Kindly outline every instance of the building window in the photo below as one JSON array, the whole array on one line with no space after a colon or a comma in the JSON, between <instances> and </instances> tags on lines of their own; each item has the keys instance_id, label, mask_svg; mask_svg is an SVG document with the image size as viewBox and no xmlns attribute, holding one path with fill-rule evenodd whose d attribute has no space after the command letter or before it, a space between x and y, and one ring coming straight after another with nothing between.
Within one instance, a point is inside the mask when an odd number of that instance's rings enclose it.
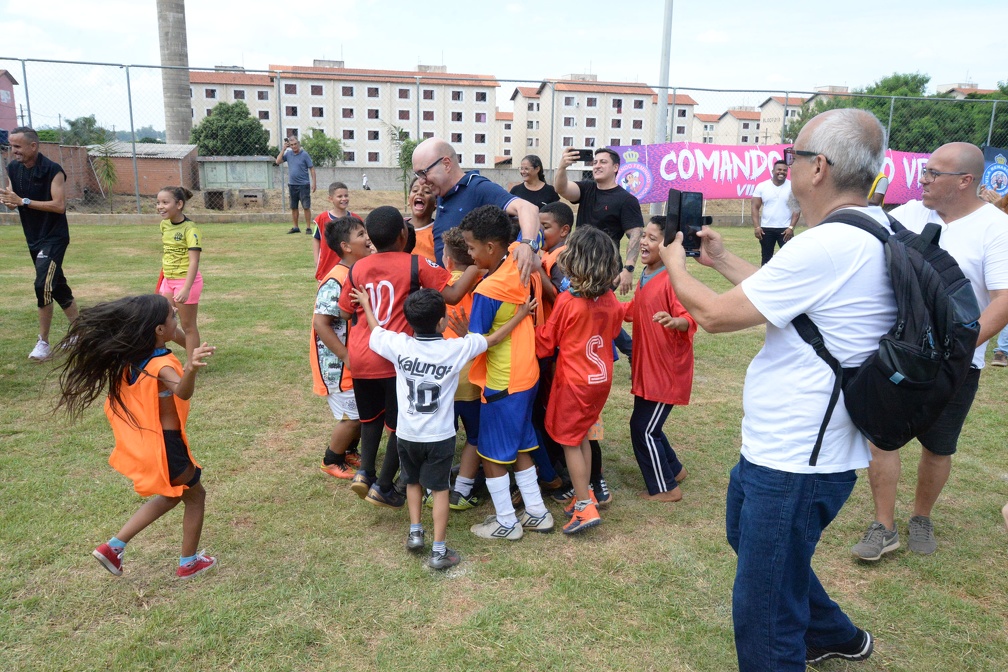
<instances>
[{"instance_id":1,"label":"building window","mask_svg":"<svg viewBox=\"0 0 1008 672\"><path fill-rule=\"evenodd\" d=\"M480 123L485 123L487 118L486 112L475 112L475 122Z\"/></svg>"},{"instance_id":2,"label":"building window","mask_svg":"<svg viewBox=\"0 0 1008 672\"><path fill-rule=\"evenodd\" d=\"M686 118L687 116L687 110L684 108L677 110L677 117L682 118Z\"/></svg>"},{"instance_id":3,"label":"building window","mask_svg":"<svg viewBox=\"0 0 1008 672\"><path fill-rule=\"evenodd\" d=\"M609 145L610 146L620 146L621 142L620 138L610 138Z\"/></svg>"},{"instance_id":4,"label":"building window","mask_svg":"<svg viewBox=\"0 0 1008 672\"><path fill-rule=\"evenodd\" d=\"M376 152L368 152L367 157L368 162L375 163L379 162L379 152L375 151Z\"/></svg>"},{"instance_id":5,"label":"building window","mask_svg":"<svg viewBox=\"0 0 1008 672\"><path fill-rule=\"evenodd\" d=\"M379 91L378 87L367 87L367 97L372 98L379 98Z\"/></svg>"},{"instance_id":6,"label":"building window","mask_svg":"<svg viewBox=\"0 0 1008 672\"><path fill-rule=\"evenodd\" d=\"M451 141L454 143L461 143L462 141L462 133L451 133Z\"/></svg>"},{"instance_id":7,"label":"building window","mask_svg":"<svg viewBox=\"0 0 1008 672\"><path fill-rule=\"evenodd\" d=\"M636 109L644 109L644 103L643 99L634 99L633 104L633 108Z\"/></svg>"},{"instance_id":8,"label":"building window","mask_svg":"<svg viewBox=\"0 0 1008 672\"><path fill-rule=\"evenodd\" d=\"M257 99L260 101L269 101L269 90L258 90L257 93Z\"/></svg>"},{"instance_id":9,"label":"building window","mask_svg":"<svg viewBox=\"0 0 1008 672\"><path fill-rule=\"evenodd\" d=\"M354 94L354 86L348 86L344 85L341 89L341 95L344 97L352 97Z\"/></svg>"},{"instance_id":10,"label":"building window","mask_svg":"<svg viewBox=\"0 0 1008 672\"><path fill-rule=\"evenodd\" d=\"M566 127L572 127L576 124L575 123L574 117L564 117L563 120L563 126Z\"/></svg>"},{"instance_id":11,"label":"building window","mask_svg":"<svg viewBox=\"0 0 1008 672\"><path fill-rule=\"evenodd\" d=\"M463 162L463 156L462 154L458 154L458 158L459 164L462 164Z\"/></svg>"},{"instance_id":12,"label":"building window","mask_svg":"<svg viewBox=\"0 0 1008 672\"><path fill-rule=\"evenodd\" d=\"M216 99L217 93L216 89L212 88L206 88L205 91L205 98L210 99Z\"/></svg>"},{"instance_id":13,"label":"building window","mask_svg":"<svg viewBox=\"0 0 1008 672\"><path fill-rule=\"evenodd\" d=\"M750 124L747 122L743 122L742 127L743 130L747 130L750 128Z\"/></svg>"},{"instance_id":14,"label":"building window","mask_svg":"<svg viewBox=\"0 0 1008 672\"><path fill-rule=\"evenodd\" d=\"M611 122L611 128L621 128L621 119L616 118L618 119L612 119Z\"/></svg>"},{"instance_id":15,"label":"building window","mask_svg":"<svg viewBox=\"0 0 1008 672\"><path fill-rule=\"evenodd\" d=\"M596 118L592 117L590 117L585 119L585 126L588 127L592 128L596 127L596 122L597 122Z\"/></svg>"},{"instance_id":16,"label":"building window","mask_svg":"<svg viewBox=\"0 0 1008 672\"><path fill-rule=\"evenodd\" d=\"M314 118L322 118L324 115L323 108L319 106L313 106L311 109L311 116Z\"/></svg>"},{"instance_id":17,"label":"building window","mask_svg":"<svg viewBox=\"0 0 1008 672\"><path fill-rule=\"evenodd\" d=\"M212 112L212 110L211 108L207 108L205 111L205 116L207 117L211 116Z\"/></svg>"},{"instance_id":18,"label":"building window","mask_svg":"<svg viewBox=\"0 0 1008 672\"><path fill-rule=\"evenodd\" d=\"M503 137L503 141L506 145L507 144L511 142L511 136L505 136Z\"/></svg>"},{"instance_id":19,"label":"building window","mask_svg":"<svg viewBox=\"0 0 1008 672\"><path fill-rule=\"evenodd\" d=\"M261 120L269 120L269 111L267 110L261 110L259 111L258 112L258 118Z\"/></svg>"},{"instance_id":20,"label":"building window","mask_svg":"<svg viewBox=\"0 0 1008 672\"><path fill-rule=\"evenodd\" d=\"M434 90L430 89L423 89L422 96L424 100L434 100Z\"/></svg>"},{"instance_id":21,"label":"building window","mask_svg":"<svg viewBox=\"0 0 1008 672\"><path fill-rule=\"evenodd\" d=\"M533 130L533 121L528 121L527 124L527 129L531 130L532 128Z\"/></svg>"},{"instance_id":22,"label":"building window","mask_svg":"<svg viewBox=\"0 0 1008 672\"><path fill-rule=\"evenodd\" d=\"M511 150L509 149L504 149L503 151L503 155L506 156L511 156Z\"/></svg>"},{"instance_id":23,"label":"building window","mask_svg":"<svg viewBox=\"0 0 1008 672\"><path fill-rule=\"evenodd\" d=\"M372 109L368 109L368 119L378 119L379 117L379 110L374 108L370 108Z\"/></svg>"},{"instance_id":24,"label":"building window","mask_svg":"<svg viewBox=\"0 0 1008 672\"><path fill-rule=\"evenodd\" d=\"M505 122L504 125L504 130L511 130L512 126L512 123L510 122Z\"/></svg>"},{"instance_id":25,"label":"building window","mask_svg":"<svg viewBox=\"0 0 1008 672\"><path fill-rule=\"evenodd\" d=\"M745 143L749 141L749 137L747 136L742 136L741 141L743 143Z\"/></svg>"},{"instance_id":26,"label":"building window","mask_svg":"<svg viewBox=\"0 0 1008 672\"><path fill-rule=\"evenodd\" d=\"M487 102L487 93L483 91L477 91L475 94L475 98L476 102Z\"/></svg>"},{"instance_id":27,"label":"building window","mask_svg":"<svg viewBox=\"0 0 1008 672\"><path fill-rule=\"evenodd\" d=\"M486 162L486 158L484 154L476 154L474 159L476 164L479 165L484 165Z\"/></svg>"},{"instance_id":28,"label":"building window","mask_svg":"<svg viewBox=\"0 0 1008 672\"><path fill-rule=\"evenodd\" d=\"M297 106L285 106L285 116L294 117L298 116L298 110Z\"/></svg>"},{"instance_id":29,"label":"building window","mask_svg":"<svg viewBox=\"0 0 1008 672\"><path fill-rule=\"evenodd\" d=\"M573 136L564 136L562 139L562 146L569 147L573 146ZM529 139L529 146L531 146L531 139Z\"/></svg>"},{"instance_id":30,"label":"building window","mask_svg":"<svg viewBox=\"0 0 1008 672\"><path fill-rule=\"evenodd\" d=\"M638 119L634 120L632 120L632 128L638 130L642 129L642 120Z\"/></svg>"},{"instance_id":31,"label":"building window","mask_svg":"<svg viewBox=\"0 0 1008 672\"><path fill-rule=\"evenodd\" d=\"M354 129L343 129L342 136L344 140L354 140L355 133Z\"/></svg>"},{"instance_id":32,"label":"building window","mask_svg":"<svg viewBox=\"0 0 1008 672\"><path fill-rule=\"evenodd\" d=\"M434 137L433 132L429 131L425 131L424 133L423 131L422 138L424 139L428 139Z\"/></svg>"},{"instance_id":33,"label":"building window","mask_svg":"<svg viewBox=\"0 0 1008 672\"><path fill-rule=\"evenodd\" d=\"M297 138L299 137L299 133L298 129L294 128L287 128L285 137L293 137Z\"/></svg>"},{"instance_id":34,"label":"building window","mask_svg":"<svg viewBox=\"0 0 1008 672\"><path fill-rule=\"evenodd\" d=\"M380 132L377 130L368 130L367 132L369 141L378 141L380 138Z\"/></svg>"},{"instance_id":35,"label":"building window","mask_svg":"<svg viewBox=\"0 0 1008 672\"><path fill-rule=\"evenodd\" d=\"M459 90L453 90L451 93L451 100L457 102L463 100L463 91Z\"/></svg>"},{"instance_id":36,"label":"building window","mask_svg":"<svg viewBox=\"0 0 1008 672\"><path fill-rule=\"evenodd\" d=\"M586 103L586 107L588 107L592 108L597 107L597 98L595 97L588 97Z\"/></svg>"},{"instance_id":37,"label":"building window","mask_svg":"<svg viewBox=\"0 0 1008 672\"><path fill-rule=\"evenodd\" d=\"M622 107L623 103L622 99L620 98L614 98L612 101L612 107L618 111L620 111Z\"/></svg>"},{"instance_id":38,"label":"building window","mask_svg":"<svg viewBox=\"0 0 1008 672\"><path fill-rule=\"evenodd\" d=\"M343 162L355 162L355 151L344 151L344 155Z\"/></svg>"},{"instance_id":39,"label":"building window","mask_svg":"<svg viewBox=\"0 0 1008 672\"><path fill-rule=\"evenodd\" d=\"M451 115L451 121L454 122L461 122L462 120L462 112L452 112Z\"/></svg>"},{"instance_id":40,"label":"building window","mask_svg":"<svg viewBox=\"0 0 1008 672\"><path fill-rule=\"evenodd\" d=\"M297 84L287 83L284 86L284 93L287 95L297 95Z\"/></svg>"},{"instance_id":41,"label":"building window","mask_svg":"<svg viewBox=\"0 0 1008 672\"><path fill-rule=\"evenodd\" d=\"M398 98L402 100L408 100L410 97L410 90L407 88L398 88Z\"/></svg>"},{"instance_id":42,"label":"building window","mask_svg":"<svg viewBox=\"0 0 1008 672\"><path fill-rule=\"evenodd\" d=\"M676 126L676 134L680 135L684 135L685 133L685 126Z\"/></svg>"},{"instance_id":43,"label":"building window","mask_svg":"<svg viewBox=\"0 0 1008 672\"><path fill-rule=\"evenodd\" d=\"M530 111L534 111L534 103L530 102L527 105L527 110Z\"/></svg>"},{"instance_id":44,"label":"building window","mask_svg":"<svg viewBox=\"0 0 1008 672\"><path fill-rule=\"evenodd\" d=\"M638 138L631 140L631 145L640 145L642 144L642 140Z\"/></svg>"},{"instance_id":45,"label":"building window","mask_svg":"<svg viewBox=\"0 0 1008 672\"><path fill-rule=\"evenodd\" d=\"M564 105L568 107L574 106L575 102L574 97L572 96L565 96L564 99Z\"/></svg>"},{"instance_id":46,"label":"building window","mask_svg":"<svg viewBox=\"0 0 1008 672\"><path fill-rule=\"evenodd\" d=\"M595 138L593 137L586 137L584 140L585 147L595 147Z\"/></svg>"},{"instance_id":47,"label":"building window","mask_svg":"<svg viewBox=\"0 0 1008 672\"><path fill-rule=\"evenodd\" d=\"M424 121L434 121L434 111L428 110L422 111L422 117Z\"/></svg>"},{"instance_id":48,"label":"building window","mask_svg":"<svg viewBox=\"0 0 1008 672\"><path fill-rule=\"evenodd\" d=\"M528 147L532 147L533 145L533 138L527 138L527 145Z\"/></svg>"},{"instance_id":49,"label":"building window","mask_svg":"<svg viewBox=\"0 0 1008 672\"><path fill-rule=\"evenodd\" d=\"M323 85L318 85L312 84L314 85L310 85L310 95L315 96L323 96Z\"/></svg>"},{"instance_id":50,"label":"building window","mask_svg":"<svg viewBox=\"0 0 1008 672\"><path fill-rule=\"evenodd\" d=\"M354 119L354 108L342 108L342 118L347 119Z\"/></svg>"},{"instance_id":51,"label":"building window","mask_svg":"<svg viewBox=\"0 0 1008 672\"><path fill-rule=\"evenodd\" d=\"M474 138L474 142L477 144L486 144L486 135L484 134L475 134Z\"/></svg>"},{"instance_id":52,"label":"building window","mask_svg":"<svg viewBox=\"0 0 1008 672\"><path fill-rule=\"evenodd\" d=\"M760 129L760 124L761 123L757 122L755 127L757 131L758 130Z\"/></svg>"},{"instance_id":53,"label":"building window","mask_svg":"<svg viewBox=\"0 0 1008 672\"><path fill-rule=\"evenodd\" d=\"M398 110L398 119L408 121L410 118L410 110Z\"/></svg>"},{"instance_id":54,"label":"building window","mask_svg":"<svg viewBox=\"0 0 1008 672\"><path fill-rule=\"evenodd\" d=\"M246 94L245 90L241 89L237 89L233 91L233 100L246 100Z\"/></svg>"}]
</instances>

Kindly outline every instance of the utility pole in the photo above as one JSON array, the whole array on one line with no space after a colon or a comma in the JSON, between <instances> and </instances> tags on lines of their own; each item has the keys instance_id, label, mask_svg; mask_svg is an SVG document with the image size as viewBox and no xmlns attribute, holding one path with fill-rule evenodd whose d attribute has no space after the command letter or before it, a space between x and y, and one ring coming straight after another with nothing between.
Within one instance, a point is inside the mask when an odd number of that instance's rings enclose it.
<instances>
[{"instance_id":1,"label":"utility pole","mask_svg":"<svg viewBox=\"0 0 1008 672\"><path fill-rule=\"evenodd\" d=\"M669 77L673 7L673 0L665 0L665 5L662 40L662 52L660 68L658 107L654 141L659 144L666 142L667 138L668 121L667 117L668 111ZM650 211L652 215L662 215L663 203L652 203Z\"/></svg>"}]
</instances>

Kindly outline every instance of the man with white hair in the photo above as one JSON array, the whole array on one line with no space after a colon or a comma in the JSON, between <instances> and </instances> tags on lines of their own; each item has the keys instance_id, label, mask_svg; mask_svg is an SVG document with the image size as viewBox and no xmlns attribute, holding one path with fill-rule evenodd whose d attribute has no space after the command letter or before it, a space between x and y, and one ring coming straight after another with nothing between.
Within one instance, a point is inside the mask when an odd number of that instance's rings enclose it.
<instances>
[{"instance_id":1,"label":"man with white hair","mask_svg":"<svg viewBox=\"0 0 1008 672\"><path fill-rule=\"evenodd\" d=\"M884 160L886 133L874 115L858 109L828 111L810 120L784 155L791 169L792 191L811 228L783 248L760 269L725 250L720 235L708 227L703 228L700 262L722 273L736 287L720 295L689 274L680 235L661 252L677 297L696 320L708 332L729 332L765 324L766 343L749 365L744 385L741 456L730 476L726 508L727 537L738 558L732 601L735 639L740 670L804 671L807 664L834 658L862 661L871 655L875 641L869 633L857 627L827 594L810 564L822 532L836 516L854 488L857 469L869 466L868 442L856 428L842 404L837 405L828 424L817 459L811 457L834 384L834 374L791 324L798 315L807 314L822 334L828 349L844 367L855 367L867 359L896 318L895 297L888 276L883 245L873 235L831 218L837 211L850 208L887 225L882 209L867 206L866 196Z\"/></svg>"}]
</instances>

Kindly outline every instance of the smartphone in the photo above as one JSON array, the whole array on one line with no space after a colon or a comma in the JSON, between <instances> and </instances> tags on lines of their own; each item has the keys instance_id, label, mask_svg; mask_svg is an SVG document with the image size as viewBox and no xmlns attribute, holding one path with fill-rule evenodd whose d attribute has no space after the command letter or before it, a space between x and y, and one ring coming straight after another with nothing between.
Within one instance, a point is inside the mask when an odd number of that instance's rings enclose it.
<instances>
[{"instance_id":1,"label":"smartphone","mask_svg":"<svg viewBox=\"0 0 1008 672\"><path fill-rule=\"evenodd\" d=\"M589 149L579 149L578 152L578 160L590 164L593 162L594 154L593 150Z\"/></svg>"},{"instance_id":2,"label":"smartphone","mask_svg":"<svg viewBox=\"0 0 1008 672\"><path fill-rule=\"evenodd\" d=\"M681 192L675 189L669 189L666 210L667 224L666 222L664 243L668 245L673 241L677 232L683 231L683 246L686 251L687 256L696 257L700 256L700 238L696 235L700 230L703 224L710 223L708 218L703 217L703 195L699 192Z\"/></svg>"}]
</instances>

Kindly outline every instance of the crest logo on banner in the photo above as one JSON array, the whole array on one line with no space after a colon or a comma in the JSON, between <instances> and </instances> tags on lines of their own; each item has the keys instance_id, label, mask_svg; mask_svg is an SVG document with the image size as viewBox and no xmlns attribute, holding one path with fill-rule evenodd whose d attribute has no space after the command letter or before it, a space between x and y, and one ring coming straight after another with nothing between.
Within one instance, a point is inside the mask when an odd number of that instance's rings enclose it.
<instances>
[{"instance_id":1,"label":"crest logo on banner","mask_svg":"<svg viewBox=\"0 0 1008 672\"><path fill-rule=\"evenodd\" d=\"M999 153L995 156L994 160L986 169L983 175L982 184L989 189L997 192L999 196L1004 196L1008 191L1008 160L1004 155Z\"/></svg>"},{"instance_id":2,"label":"crest logo on banner","mask_svg":"<svg viewBox=\"0 0 1008 672\"><path fill-rule=\"evenodd\" d=\"M621 156L621 164L617 174L617 183L640 201L651 189L653 178L650 170L646 164L640 162L640 153L635 149L628 149Z\"/></svg>"}]
</instances>

